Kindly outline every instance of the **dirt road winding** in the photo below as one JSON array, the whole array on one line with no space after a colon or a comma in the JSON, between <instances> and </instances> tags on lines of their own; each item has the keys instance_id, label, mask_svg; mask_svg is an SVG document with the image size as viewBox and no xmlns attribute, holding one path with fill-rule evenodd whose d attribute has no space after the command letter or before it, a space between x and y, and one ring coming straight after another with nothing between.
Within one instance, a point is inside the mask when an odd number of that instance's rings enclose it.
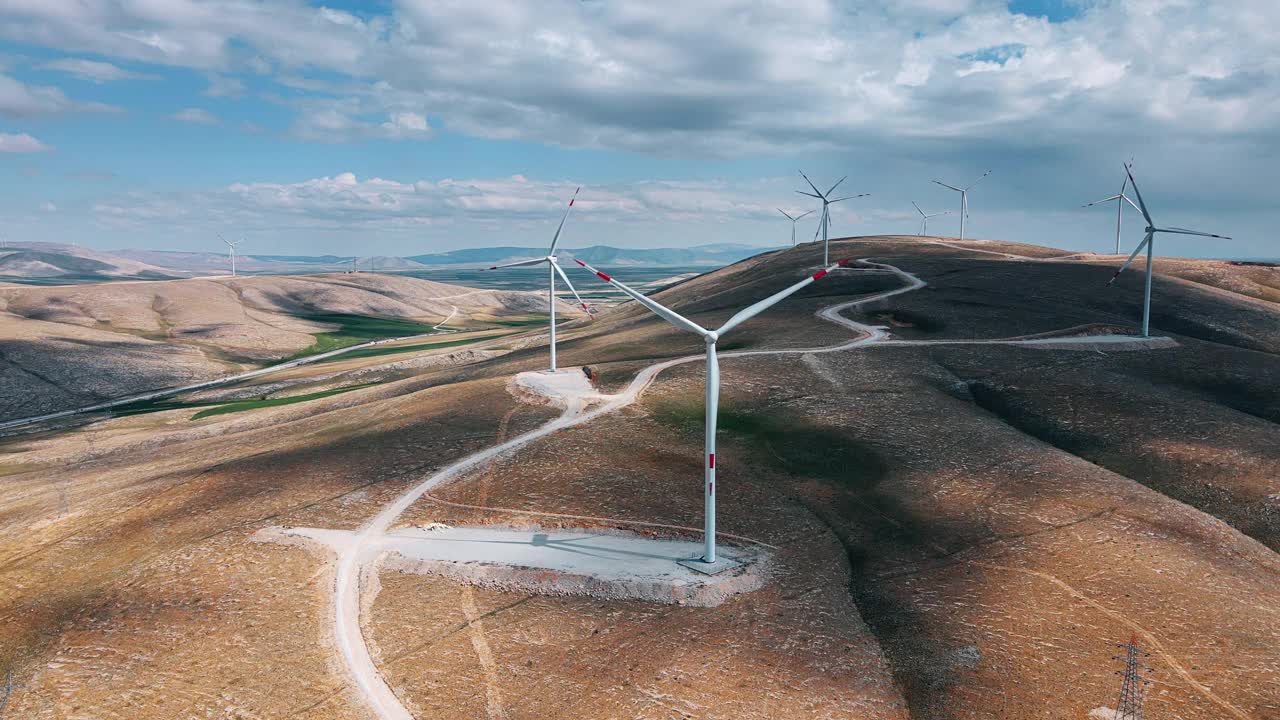
<instances>
[{"instance_id":1,"label":"dirt road winding","mask_svg":"<svg viewBox=\"0 0 1280 720\"><path fill-rule=\"evenodd\" d=\"M377 572L377 541L410 506L430 490L508 452L548 435L618 410L634 402L662 371L681 364L703 360L702 353L665 361L644 368L623 391L615 395L580 394L557 387L562 392L557 399L565 407L562 415L543 426L469 456L426 478L390 503L341 546L334 548L337 556L334 589L334 640L351 677L368 706L380 720L415 720L384 680L369 652L360 621L362 589L366 584L366 573ZM816 313L819 318L859 333L860 337L835 345L815 348L730 352L720 355L722 359L764 355L787 355L837 352L885 342L889 334L887 328L860 323L841 315L846 310L926 287L925 281L897 267L864 259L859 261L861 267L891 272L904 281L902 287L826 307ZM1030 340L993 340L972 342L994 344L1035 344ZM1141 343L1144 339L1133 337L1128 342Z\"/></svg>"}]
</instances>

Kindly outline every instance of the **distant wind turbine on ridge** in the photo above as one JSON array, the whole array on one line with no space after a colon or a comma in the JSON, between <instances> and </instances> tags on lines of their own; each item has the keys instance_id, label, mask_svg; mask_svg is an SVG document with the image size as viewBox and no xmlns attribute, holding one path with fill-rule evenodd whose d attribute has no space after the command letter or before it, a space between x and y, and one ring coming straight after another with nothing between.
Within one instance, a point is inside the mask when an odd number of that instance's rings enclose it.
<instances>
[{"instance_id":1,"label":"distant wind turbine on ridge","mask_svg":"<svg viewBox=\"0 0 1280 720\"><path fill-rule=\"evenodd\" d=\"M226 239L218 233L218 237L228 246L232 275L234 278L237 274L236 267L236 246L240 244L244 241L243 237L238 241L233 242Z\"/></svg>"},{"instance_id":2,"label":"distant wind turbine on ridge","mask_svg":"<svg viewBox=\"0 0 1280 720\"><path fill-rule=\"evenodd\" d=\"M546 256L542 258L499 265L486 268L490 270L513 267L530 266L547 263L549 267L550 284L549 289L549 370L554 373L557 369L556 344L555 285L557 273L562 278L580 305L590 316L591 312L559 265L555 252L564 225L575 203L580 187L574 192L552 240Z\"/></svg>"},{"instance_id":3,"label":"distant wind turbine on ridge","mask_svg":"<svg viewBox=\"0 0 1280 720\"><path fill-rule=\"evenodd\" d=\"M705 399L706 405L704 471L704 551L702 562L716 564L715 527L715 482L717 418L720 380L716 344L718 339L739 325L849 262L845 260L817 272L782 290L739 311L716 330L706 329L586 263L575 259L577 263L635 300L657 315L678 328L701 336L705 341L707 374Z\"/></svg>"},{"instance_id":4,"label":"distant wind turbine on ridge","mask_svg":"<svg viewBox=\"0 0 1280 720\"><path fill-rule=\"evenodd\" d=\"M927 214L912 200L912 204L921 217L921 225L918 235L922 236L927 235L927 221L929 218L949 214L950 211L944 211Z\"/></svg>"},{"instance_id":5,"label":"distant wind turbine on ridge","mask_svg":"<svg viewBox=\"0 0 1280 720\"><path fill-rule=\"evenodd\" d=\"M967 193L993 171L988 170L968 186L961 188L947 184L935 179L933 182L947 188L960 193L960 224L961 222L959 240L963 241L965 237L965 225L968 214Z\"/></svg>"},{"instance_id":6,"label":"distant wind turbine on ridge","mask_svg":"<svg viewBox=\"0 0 1280 720\"><path fill-rule=\"evenodd\" d=\"M869 196L868 192L834 199L829 199L831 194L848 176L843 177L830 187L826 193L821 192L801 170L801 175L815 193L810 193L798 190L797 193L817 199L822 201L821 213L818 231L821 235L823 242L823 266L829 265L828 233L830 221L829 205L846 200Z\"/></svg>"},{"instance_id":7,"label":"distant wind turbine on ridge","mask_svg":"<svg viewBox=\"0 0 1280 720\"><path fill-rule=\"evenodd\" d=\"M1162 228L1156 227L1142 197L1132 173L1130 164L1126 163L1125 168L1128 182L1133 188L1140 210L1147 223L1145 238L1116 272L1107 284L1111 285L1145 247L1146 249L1146 272L1141 336L1145 338L1149 336L1149 329L1153 268L1153 249L1155 233L1179 234L1224 239L1231 239L1230 237L1176 227Z\"/></svg>"},{"instance_id":8,"label":"distant wind turbine on ridge","mask_svg":"<svg viewBox=\"0 0 1280 720\"><path fill-rule=\"evenodd\" d=\"M796 224L798 220L816 211L813 210L807 211L794 217L782 209L778 208L779 212L791 221L791 240L793 248L796 244Z\"/></svg>"},{"instance_id":9,"label":"distant wind turbine on ridge","mask_svg":"<svg viewBox=\"0 0 1280 720\"><path fill-rule=\"evenodd\" d=\"M1119 255L1121 251L1121 240L1122 218L1124 203L1126 202L1136 210L1142 211L1125 193L1130 179L1126 175L1119 193L1110 197L1083 205L1082 207L1089 207L1113 201L1117 203L1116 233L1115 244L1115 254Z\"/></svg>"}]
</instances>

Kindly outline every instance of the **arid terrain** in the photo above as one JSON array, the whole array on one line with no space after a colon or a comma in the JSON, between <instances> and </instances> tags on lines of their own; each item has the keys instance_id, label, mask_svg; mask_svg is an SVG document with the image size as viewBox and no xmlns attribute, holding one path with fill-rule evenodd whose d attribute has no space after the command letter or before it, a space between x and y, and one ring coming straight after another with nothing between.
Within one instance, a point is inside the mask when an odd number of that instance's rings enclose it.
<instances>
[{"instance_id":1,"label":"arid terrain","mask_svg":"<svg viewBox=\"0 0 1280 720\"><path fill-rule=\"evenodd\" d=\"M1108 717L1119 696L1117 645L1135 635L1149 667L1147 718L1280 720L1280 268L1205 261L1159 261L1152 323L1158 343L1088 341L1137 331L1142 284L1137 272L1105 285L1120 260L1028 245L892 236L833 241L832 256L875 261L838 270L720 340L723 386L718 457L721 531L771 547L769 583L712 608L509 592L383 569L367 579L357 631L395 700L414 718L699 718L1070 719ZM331 327L304 316L337 313L439 323L455 304L477 322L462 345L409 341L337 358L69 427L28 427L0 439L0 668L11 680L0 718L282 718L368 720L375 716L336 647L334 559L318 548L260 542L267 527L357 529L451 463L515 438L519 445L421 494L393 523L597 528L697 540L702 510L702 342L627 302L561 328L560 365L591 367L608 397L622 397L646 367L683 357L617 409L524 441L522 435L566 415L511 390L512 376L546 366L545 324L499 332L480 321L541 311L489 296L467 305L422 280L332 276L111 284L109 294L82 288L0 288L2 335L32 348L3 359L29 369L94 375L109 356L132 387L161 386L299 352ZM762 255L675 285L655 296L707 328L817 269L820 246ZM43 355L38 343L82 347L81 354ZM594 289L591 275L576 273L579 289ZM200 304L200 318L176 309Z\"/></svg>"},{"instance_id":2,"label":"arid terrain","mask_svg":"<svg viewBox=\"0 0 1280 720\"><path fill-rule=\"evenodd\" d=\"M427 334L439 329L489 328L502 321L521 321L546 312L545 294L481 290L392 275L355 273L299 276L258 276L0 289L0 398L0 421L42 414L136 393L206 381L317 351L382 337ZM567 318L584 314L575 305L560 303L559 311ZM389 319L392 328L366 327L368 318Z\"/></svg>"}]
</instances>

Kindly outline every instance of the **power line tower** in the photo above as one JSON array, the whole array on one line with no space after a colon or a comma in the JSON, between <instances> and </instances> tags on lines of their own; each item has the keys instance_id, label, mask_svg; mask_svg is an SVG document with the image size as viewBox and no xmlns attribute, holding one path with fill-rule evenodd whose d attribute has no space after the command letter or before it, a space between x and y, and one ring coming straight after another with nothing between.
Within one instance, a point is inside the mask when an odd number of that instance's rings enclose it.
<instances>
[{"instance_id":1,"label":"power line tower","mask_svg":"<svg viewBox=\"0 0 1280 720\"><path fill-rule=\"evenodd\" d=\"M1144 663L1142 658L1149 657L1149 653L1142 652L1136 643L1136 633L1133 633L1128 643L1116 645L1126 651L1124 657L1116 656L1112 659L1125 660L1125 670L1118 673L1123 676L1119 702L1114 720L1144 720L1144 704L1145 686L1150 683L1143 674L1151 672L1152 668Z\"/></svg>"}]
</instances>

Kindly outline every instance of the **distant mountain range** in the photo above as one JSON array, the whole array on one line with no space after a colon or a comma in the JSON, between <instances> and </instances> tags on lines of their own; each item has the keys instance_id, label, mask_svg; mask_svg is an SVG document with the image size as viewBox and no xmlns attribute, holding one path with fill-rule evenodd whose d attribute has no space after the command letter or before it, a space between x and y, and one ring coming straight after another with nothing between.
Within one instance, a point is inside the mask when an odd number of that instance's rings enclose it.
<instances>
[{"instance_id":1,"label":"distant mountain range","mask_svg":"<svg viewBox=\"0 0 1280 720\"><path fill-rule=\"evenodd\" d=\"M12 243L0 248L0 280L42 284L60 284L117 280L153 280L227 274L231 268L226 253L127 249L109 252L56 243ZM486 266L540 257L546 251L540 248L505 246L468 249L403 257L385 256L359 257L328 255L239 255L236 268L245 274L299 274L348 271L354 268L363 271L398 272L444 268L457 269ZM560 255L580 258L586 262L610 266L685 267L721 267L770 249L738 244L711 244L687 248L629 249L601 245L559 251Z\"/></svg>"},{"instance_id":2,"label":"distant mountain range","mask_svg":"<svg viewBox=\"0 0 1280 720\"><path fill-rule=\"evenodd\" d=\"M593 264L597 263L618 266L684 266L721 267L773 248L734 244L710 244L686 248L631 249L600 245L574 249L562 249L559 254L568 255ZM542 248L500 246L459 250L447 252L410 256L405 259L428 266L490 265L541 257L546 253Z\"/></svg>"},{"instance_id":3,"label":"distant mountain range","mask_svg":"<svg viewBox=\"0 0 1280 720\"><path fill-rule=\"evenodd\" d=\"M79 246L54 243L6 243L0 250L0 278L33 281L47 281L54 284L64 281L96 281L126 279L169 279L183 276L162 267L111 253L103 252Z\"/></svg>"}]
</instances>

